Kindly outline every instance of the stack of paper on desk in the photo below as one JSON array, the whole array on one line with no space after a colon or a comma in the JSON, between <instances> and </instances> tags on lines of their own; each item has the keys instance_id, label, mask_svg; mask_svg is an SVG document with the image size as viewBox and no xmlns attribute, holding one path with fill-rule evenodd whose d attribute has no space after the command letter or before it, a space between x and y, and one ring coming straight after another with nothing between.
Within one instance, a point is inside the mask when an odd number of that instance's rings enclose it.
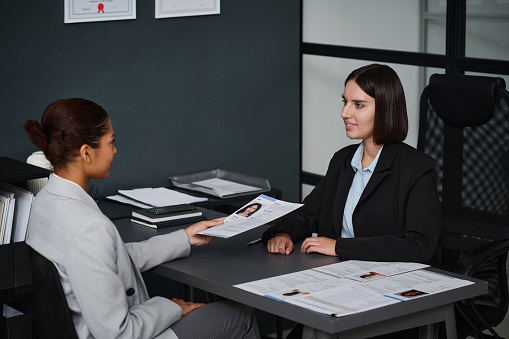
<instances>
[{"instance_id":1,"label":"stack of paper on desk","mask_svg":"<svg viewBox=\"0 0 509 339\"><path fill-rule=\"evenodd\" d=\"M193 196L162 187L157 188L147 188L128 190L120 190L118 191L124 198L116 196L109 196L108 199L130 204L143 208L167 206L185 204L190 204L198 202L207 201L207 198L202 198Z\"/></svg>"},{"instance_id":2,"label":"stack of paper on desk","mask_svg":"<svg viewBox=\"0 0 509 339\"><path fill-rule=\"evenodd\" d=\"M160 208L154 208L132 211L132 216L131 221L146 226L157 229L193 223L206 219L202 216L202 212L192 205L184 204L182 205L169 206Z\"/></svg>"}]
</instances>

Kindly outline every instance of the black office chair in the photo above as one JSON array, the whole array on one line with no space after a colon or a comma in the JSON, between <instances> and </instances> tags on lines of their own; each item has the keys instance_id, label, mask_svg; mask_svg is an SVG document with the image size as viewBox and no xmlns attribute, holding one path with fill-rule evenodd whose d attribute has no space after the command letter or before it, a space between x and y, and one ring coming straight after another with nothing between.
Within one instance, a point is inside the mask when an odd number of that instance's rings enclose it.
<instances>
[{"instance_id":1,"label":"black office chair","mask_svg":"<svg viewBox=\"0 0 509 339\"><path fill-rule=\"evenodd\" d=\"M480 332L487 329L495 337L500 338L493 328L504 319L508 306L508 291L506 271L506 262L509 246L509 94L505 89L505 81L500 78L459 75L445 75L433 74L422 94L421 99L418 148L434 158L437 164L438 178L438 189L441 201L443 217L442 238L442 264L444 269L488 281L489 285L489 294L456 303L458 339L471 335L478 337L490 336Z\"/></svg>"},{"instance_id":2,"label":"black office chair","mask_svg":"<svg viewBox=\"0 0 509 339\"><path fill-rule=\"evenodd\" d=\"M34 293L34 319L37 338L44 339L51 339L55 338L68 339L77 339L78 337L73 323L71 314L60 280L58 272L54 264L29 246L27 246L30 260Z\"/></svg>"}]
</instances>

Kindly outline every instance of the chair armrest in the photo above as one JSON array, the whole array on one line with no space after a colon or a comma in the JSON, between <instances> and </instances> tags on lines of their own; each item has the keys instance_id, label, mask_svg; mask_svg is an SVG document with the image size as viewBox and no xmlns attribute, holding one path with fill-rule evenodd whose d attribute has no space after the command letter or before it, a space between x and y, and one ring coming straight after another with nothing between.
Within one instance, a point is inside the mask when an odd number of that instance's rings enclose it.
<instances>
[{"instance_id":1,"label":"chair armrest","mask_svg":"<svg viewBox=\"0 0 509 339\"><path fill-rule=\"evenodd\" d=\"M509 240L497 240L492 242L485 244L469 252L467 252L458 260L454 266L451 271L460 274L464 275L469 276L481 265L487 261L499 255L509 251Z\"/></svg>"}]
</instances>

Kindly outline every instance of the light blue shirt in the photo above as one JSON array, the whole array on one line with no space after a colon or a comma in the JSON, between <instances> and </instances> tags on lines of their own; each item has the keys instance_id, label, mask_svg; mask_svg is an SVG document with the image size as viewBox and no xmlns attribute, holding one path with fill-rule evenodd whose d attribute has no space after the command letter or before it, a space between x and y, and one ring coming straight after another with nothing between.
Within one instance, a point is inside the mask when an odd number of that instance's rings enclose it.
<instances>
[{"instance_id":1,"label":"light blue shirt","mask_svg":"<svg viewBox=\"0 0 509 339\"><path fill-rule=\"evenodd\" d=\"M343 216L341 238L355 238L354 234L352 217L355 209L364 189L369 181L376 166L383 147L379 151L377 155L370 165L364 169L362 169L362 159L364 151L363 144L362 142L357 149L351 161L351 165L355 173L348 195L345 206Z\"/></svg>"}]
</instances>

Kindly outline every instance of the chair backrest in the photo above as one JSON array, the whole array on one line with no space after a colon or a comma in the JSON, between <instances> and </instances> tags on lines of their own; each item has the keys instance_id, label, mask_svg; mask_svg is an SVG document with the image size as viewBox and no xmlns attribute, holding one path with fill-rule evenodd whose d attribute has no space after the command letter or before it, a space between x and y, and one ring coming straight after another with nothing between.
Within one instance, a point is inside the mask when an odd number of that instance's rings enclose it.
<instances>
[{"instance_id":1,"label":"chair backrest","mask_svg":"<svg viewBox=\"0 0 509 339\"><path fill-rule=\"evenodd\" d=\"M34 293L34 317L35 327L39 338L44 339L48 338L77 339L78 337L73 323L71 314L60 280L58 272L54 264L36 251L28 246Z\"/></svg>"},{"instance_id":2,"label":"chair backrest","mask_svg":"<svg viewBox=\"0 0 509 339\"><path fill-rule=\"evenodd\" d=\"M458 75L445 75L433 74L421 97L421 104L418 148L434 158L437 162L438 180L438 187L444 217L465 220L472 226L469 234L488 239L509 239L509 154L509 94L505 89L505 81L499 78ZM494 225L492 230L477 227L478 222Z\"/></svg>"},{"instance_id":3,"label":"chair backrest","mask_svg":"<svg viewBox=\"0 0 509 339\"><path fill-rule=\"evenodd\" d=\"M509 94L505 89L505 82L501 78L460 75L444 75L434 74L421 95L418 149L433 157L437 162L438 188L443 213L442 234L442 264L444 269L454 270L456 262L467 253L498 240L509 238ZM502 320L507 310L508 298L507 291L506 262L507 252L472 263L477 269L470 275L489 282L490 292L472 301L484 314L493 327ZM462 308L463 312L471 314L471 308ZM477 320L473 320L477 327L484 328Z\"/></svg>"}]
</instances>

